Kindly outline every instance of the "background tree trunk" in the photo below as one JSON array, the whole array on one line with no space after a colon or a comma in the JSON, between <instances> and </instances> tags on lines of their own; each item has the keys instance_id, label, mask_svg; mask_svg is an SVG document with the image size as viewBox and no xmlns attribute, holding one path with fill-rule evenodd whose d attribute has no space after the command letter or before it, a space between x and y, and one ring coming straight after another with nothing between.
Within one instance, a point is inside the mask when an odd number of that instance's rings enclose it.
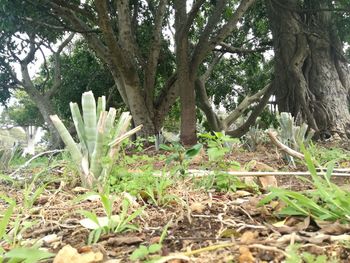
<instances>
[{"instance_id":1,"label":"background tree trunk","mask_svg":"<svg viewBox=\"0 0 350 263\"><path fill-rule=\"evenodd\" d=\"M276 88L276 98L280 112L291 112L298 120L305 121L320 135L332 133L337 133L343 136L350 136L349 89L349 69L343 54L342 44L338 37L336 29L333 23L331 12L317 11L326 6L324 1L304 1L304 6L308 7L308 11L303 12L298 0L270 0L268 4L269 18L273 35L273 39L275 54L275 78L273 84ZM312 12L309 10L317 10Z\"/></svg>"},{"instance_id":2,"label":"background tree trunk","mask_svg":"<svg viewBox=\"0 0 350 263\"><path fill-rule=\"evenodd\" d=\"M180 140L185 145L193 145L197 143L196 126L196 111L195 88L195 84L196 70L191 70L189 47L188 31L185 26L187 21L186 4L187 1L179 0L174 1L175 13L175 27L176 31L175 35L176 45L176 58L178 79L177 83L179 91L181 108L181 117Z\"/></svg>"},{"instance_id":3,"label":"background tree trunk","mask_svg":"<svg viewBox=\"0 0 350 263\"><path fill-rule=\"evenodd\" d=\"M61 148L63 145L63 143L60 136L51 119L50 115L56 114L52 106L52 102L45 96L41 95L36 89L32 89L27 87L25 89L30 98L35 104L38 108L47 126L50 135L49 138L50 138L49 143L49 148L54 149Z\"/></svg>"}]
</instances>

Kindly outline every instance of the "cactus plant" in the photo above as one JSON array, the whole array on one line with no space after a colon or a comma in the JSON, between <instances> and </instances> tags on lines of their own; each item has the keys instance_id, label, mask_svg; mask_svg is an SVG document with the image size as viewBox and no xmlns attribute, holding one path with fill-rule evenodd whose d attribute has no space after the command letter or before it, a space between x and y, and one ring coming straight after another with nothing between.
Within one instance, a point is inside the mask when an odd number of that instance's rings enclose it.
<instances>
[{"instance_id":1,"label":"cactus plant","mask_svg":"<svg viewBox=\"0 0 350 263\"><path fill-rule=\"evenodd\" d=\"M295 150L300 152L300 145L302 144L306 147L309 145L314 134L314 132L312 129L308 130L308 124L303 123L299 126L295 125L294 119L290 113L285 112L281 112L281 113L278 119L280 125L280 129L279 133L282 143ZM288 160L294 163L294 159L290 156L286 156Z\"/></svg>"},{"instance_id":2,"label":"cactus plant","mask_svg":"<svg viewBox=\"0 0 350 263\"><path fill-rule=\"evenodd\" d=\"M100 97L96 105L94 94L90 91L82 94L82 114L81 114L77 103L70 102L70 106L72 117L80 143L76 143L62 122L57 115L49 116L54 124L67 148L74 162L78 166L81 176L82 183L85 187L92 188L99 182L104 181L117 157L117 155L121 142L141 129L141 125L127 132L131 119L130 112L123 112L115 126L116 113L116 109L110 108L108 112L105 110L106 106L106 101L104 96ZM103 164L102 162L107 159L109 160Z\"/></svg>"},{"instance_id":3,"label":"cactus plant","mask_svg":"<svg viewBox=\"0 0 350 263\"><path fill-rule=\"evenodd\" d=\"M300 144L305 144L303 145L308 146L314 134L314 133L313 129L308 131L308 125L304 123L303 123L299 126L295 125L295 123L294 119L291 114L286 112L282 112L280 115L279 120L280 128L280 136L282 140L282 142L295 150L299 151L300 149Z\"/></svg>"}]
</instances>

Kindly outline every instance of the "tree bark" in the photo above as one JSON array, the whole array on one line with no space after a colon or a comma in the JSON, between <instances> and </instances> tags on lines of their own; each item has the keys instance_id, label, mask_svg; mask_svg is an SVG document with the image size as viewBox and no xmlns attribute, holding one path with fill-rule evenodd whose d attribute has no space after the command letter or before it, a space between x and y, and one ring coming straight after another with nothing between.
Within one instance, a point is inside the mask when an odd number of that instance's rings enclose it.
<instances>
[{"instance_id":1,"label":"tree bark","mask_svg":"<svg viewBox=\"0 0 350 263\"><path fill-rule=\"evenodd\" d=\"M187 19L186 4L187 1L179 0L174 0L175 14L175 30L176 58L178 78L177 83L180 97L181 119L180 140L185 145L193 145L197 142L196 127L195 88L194 90L195 84L193 77L193 72L191 75L190 65L190 61L188 33L188 28L185 27Z\"/></svg>"},{"instance_id":2,"label":"tree bark","mask_svg":"<svg viewBox=\"0 0 350 263\"><path fill-rule=\"evenodd\" d=\"M323 11L313 12L309 10L319 10L327 5L325 0L317 1L304 0L304 6L309 6L308 11L303 12L298 0L269 0L268 5L268 12L273 38L275 54L275 78L273 84L276 88L276 98L280 112L289 112L301 121L305 121L320 135L337 133L342 136L350 136L350 118L349 107L350 75L349 68L343 54L343 48L332 19L332 13Z\"/></svg>"},{"instance_id":3,"label":"tree bark","mask_svg":"<svg viewBox=\"0 0 350 263\"><path fill-rule=\"evenodd\" d=\"M50 117L50 115L54 115L56 113L55 112L52 106L50 99L46 96L41 95L35 88L33 89L27 86L24 88L26 92L38 108L47 126L50 135L49 138L49 148L54 149L61 148L63 144L61 138Z\"/></svg>"}]
</instances>

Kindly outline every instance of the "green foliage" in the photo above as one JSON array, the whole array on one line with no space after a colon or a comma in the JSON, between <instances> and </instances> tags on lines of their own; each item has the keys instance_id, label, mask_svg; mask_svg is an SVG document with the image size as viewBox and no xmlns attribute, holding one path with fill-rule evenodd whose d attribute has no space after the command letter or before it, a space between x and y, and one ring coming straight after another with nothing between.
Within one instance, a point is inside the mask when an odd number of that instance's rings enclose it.
<instances>
[{"instance_id":1,"label":"green foliage","mask_svg":"<svg viewBox=\"0 0 350 263\"><path fill-rule=\"evenodd\" d=\"M25 232L38 222L34 221L29 221L28 216L31 212L30 210L37 199L43 191L46 185L39 187L35 190L34 188L35 177L30 185L25 185L25 189L23 191L23 195L19 198L25 201L22 206L18 206L15 200L0 192L0 199L4 200L8 204L6 209L3 213L3 215L0 221L0 239L10 245L11 250L5 253L4 249L0 246L0 261L4 260L7 262L22 262L33 263L41 260L50 258L54 256L54 254L39 249L37 245L30 247L22 247L22 234Z\"/></svg>"},{"instance_id":2,"label":"green foliage","mask_svg":"<svg viewBox=\"0 0 350 263\"><path fill-rule=\"evenodd\" d=\"M56 255L47 251L41 250L37 248L31 248L19 247L13 249L6 253L5 253L4 257L5 261L6 259L10 260L7 262L15 262L32 263L36 263L42 260L49 259Z\"/></svg>"},{"instance_id":3,"label":"green foliage","mask_svg":"<svg viewBox=\"0 0 350 263\"><path fill-rule=\"evenodd\" d=\"M16 101L14 105L8 107L7 112L10 119L16 125L24 127L27 126L42 126L44 123L42 116L37 107L34 103L24 91L18 90L14 94L14 98L16 98Z\"/></svg>"},{"instance_id":4,"label":"green foliage","mask_svg":"<svg viewBox=\"0 0 350 263\"><path fill-rule=\"evenodd\" d=\"M97 194L100 198L105 213L107 217L106 221L102 218L98 217L96 213L90 211L84 210L80 210L79 213L83 215L87 220L85 224L89 226L88 227L93 229L90 233L88 239L88 244L97 243L101 236L102 235L110 233L120 233L128 231L135 231L139 230L138 226L130 223L135 219L140 216L144 209L143 207L138 209L129 215L128 211L130 206L130 202L126 199L123 200L121 206L121 212L117 215L113 215L113 204L115 200L115 196L110 196L109 192L106 188L106 193L89 193L79 197L76 201L86 199Z\"/></svg>"},{"instance_id":5,"label":"green foliage","mask_svg":"<svg viewBox=\"0 0 350 263\"><path fill-rule=\"evenodd\" d=\"M79 107L81 107L81 94L87 90L91 90L96 98L97 97L106 96L107 106L117 108L123 107L124 105L115 85L113 78L110 72L106 67L95 55L89 48L85 41L80 40L75 43L70 52L61 55L61 73L63 77L59 90L52 99L54 105L58 115L65 120L70 120L70 109L66 106L72 101L78 103ZM45 73L45 68L42 68L40 74L42 81L45 81L46 71ZM53 60L51 59L48 64L52 76L53 73ZM54 80L50 79L48 85Z\"/></svg>"},{"instance_id":6,"label":"green foliage","mask_svg":"<svg viewBox=\"0 0 350 263\"><path fill-rule=\"evenodd\" d=\"M155 176L153 168L145 167L140 167L142 170L142 172L130 172L126 169L122 167L117 167L111 172L110 183L111 190L119 193L126 192L134 196L136 196L144 200L152 203L157 206L164 206L178 199L176 196L167 193L168 188L173 184L173 180L163 175L159 176Z\"/></svg>"},{"instance_id":7,"label":"green foliage","mask_svg":"<svg viewBox=\"0 0 350 263\"><path fill-rule=\"evenodd\" d=\"M226 135L220 132L214 132L213 134L209 133L199 135L200 138L205 139L204 141L207 145L208 149L207 148L207 153L210 161L216 161L223 160L224 156L231 151L231 147L233 143L235 143L239 142L239 140Z\"/></svg>"},{"instance_id":8,"label":"green foliage","mask_svg":"<svg viewBox=\"0 0 350 263\"><path fill-rule=\"evenodd\" d=\"M129 112L124 112L115 126L116 110L110 107L109 112L105 111L106 105L105 97L99 97L97 106L92 92L85 92L82 96L82 116L77 103L70 103L72 115L75 126L80 142L79 146L76 144L67 129L57 115L50 117L61 136L79 170L81 171L81 178L83 184L91 189L95 186L101 187L107 178L112 166L116 160L118 151L120 147L121 142L141 129L141 125L127 132L131 119Z\"/></svg>"},{"instance_id":9,"label":"green foliage","mask_svg":"<svg viewBox=\"0 0 350 263\"><path fill-rule=\"evenodd\" d=\"M153 254L160 252L162 248L162 244L167 233L167 231L169 227L172 223L172 221L169 221L163 229L159 242L157 243L152 244L149 246L140 245L137 249L133 251L132 255L130 256L130 260L134 261L148 259L146 262L152 262L155 260L159 259L159 257L149 257Z\"/></svg>"},{"instance_id":10,"label":"green foliage","mask_svg":"<svg viewBox=\"0 0 350 263\"><path fill-rule=\"evenodd\" d=\"M178 171L182 174L184 175L186 171L188 164L189 161L201 152L199 151L201 150L203 145L199 143L195 145L188 149L186 149L179 143L173 142L170 146L163 144L160 145L160 149L162 149L171 152L171 153L166 160L166 164L169 164L174 161L178 163L179 166Z\"/></svg>"},{"instance_id":11,"label":"green foliage","mask_svg":"<svg viewBox=\"0 0 350 263\"><path fill-rule=\"evenodd\" d=\"M317 175L316 169L312 161L310 153L305 150L304 153L309 172L311 173L312 181L305 178L302 179L312 184L315 188L315 190L306 193L302 193L284 189L276 188L271 188L271 193L261 200L260 204L265 204L274 199L280 199L285 205L285 207L277 213L283 215L298 215L309 216L314 219L318 220L331 221L349 222L350 204L350 192L339 187L330 181L331 173L332 175L333 165L329 165L326 173L321 176Z\"/></svg>"},{"instance_id":12,"label":"green foliage","mask_svg":"<svg viewBox=\"0 0 350 263\"><path fill-rule=\"evenodd\" d=\"M207 190L213 190L220 192L227 192L231 191L234 192L238 190L239 189L245 189L249 188L249 186L243 182L237 177L223 172L216 172L214 173L201 178L198 180L196 182L197 187L203 188Z\"/></svg>"},{"instance_id":13,"label":"green foliage","mask_svg":"<svg viewBox=\"0 0 350 263\"><path fill-rule=\"evenodd\" d=\"M318 163L322 166L326 165L331 162L335 163L337 166L342 167L344 162L345 166L348 166L350 158L350 152L340 148L333 148L323 147L320 145L315 144L311 144L308 150L313 158L318 161Z\"/></svg>"},{"instance_id":14,"label":"green foliage","mask_svg":"<svg viewBox=\"0 0 350 263\"><path fill-rule=\"evenodd\" d=\"M132 141L131 145L137 152L141 152L143 151L145 146L148 146L152 144L154 145L155 141L155 137L153 136L152 138L151 136L147 138L139 137L137 137L136 140Z\"/></svg>"},{"instance_id":15,"label":"green foliage","mask_svg":"<svg viewBox=\"0 0 350 263\"><path fill-rule=\"evenodd\" d=\"M178 197L174 195L171 195L167 193L168 188L173 184L173 182L165 177L165 176L158 177L155 181L154 185L147 185L143 193L147 199L148 197L152 202L154 204L157 206L163 206L173 201L177 201Z\"/></svg>"},{"instance_id":16,"label":"green foliage","mask_svg":"<svg viewBox=\"0 0 350 263\"><path fill-rule=\"evenodd\" d=\"M325 255L314 255L310 253L306 252L298 252L301 247L301 245L297 244L292 244L294 245L289 245L286 249L287 257L285 262L288 263L304 263L302 262L309 263L328 263L328 262L332 263L336 263L337 261L331 258L329 258Z\"/></svg>"}]
</instances>

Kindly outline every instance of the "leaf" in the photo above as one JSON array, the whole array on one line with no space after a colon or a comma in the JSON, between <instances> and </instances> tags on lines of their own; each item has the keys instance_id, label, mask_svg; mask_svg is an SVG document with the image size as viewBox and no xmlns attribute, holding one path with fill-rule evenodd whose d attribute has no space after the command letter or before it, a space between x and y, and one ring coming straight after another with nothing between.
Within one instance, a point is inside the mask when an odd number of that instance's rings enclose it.
<instances>
[{"instance_id":1,"label":"leaf","mask_svg":"<svg viewBox=\"0 0 350 263\"><path fill-rule=\"evenodd\" d=\"M157 252L161 250L162 249L162 245L158 243L154 244L153 244L149 246L148 250L150 254L156 253Z\"/></svg>"},{"instance_id":2,"label":"leaf","mask_svg":"<svg viewBox=\"0 0 350 263\"><path fill-rule=\"evenodd\" d=\"M159 147L160 149L168 151L173 151L173 148L164 144L160 144Z\"/></svg>"},{"instance_id":3,"label":"leaf","mask_svg":"<svg viewBox=\"0 0 350 263\"><path fill-rule=\"evenodd\" d=\"M147 256L148 256L149 252L147 247L143 245L140 245L140 247L133 251L133 252L130 257L130 260L141 260Z\"/></svg>"},{"instance_id":4,"label":"leaf","mask_svg":"<svg viewBox=\"0 0 350 263\"><path fill-rule=\"evenodd\" d=\"M30 248L18 247L20 248L15 248L5 254L4 258L14 258L23 260L24 263L35 263L43 259L47 259L53 257L55 254L42 250L41 250L34 248Z\"/></svg>"},{"instance_id":5,"label":"leaf","mask_svg":"<svg viewBox=\"0 0 350 263\"><path fill-rule=\"evenodd\" d=\"M185 154L187 158L191 158L195 156L199 153L202 148L203 145L201 144L197 144L191 147L191 148L187 150Z\"/></svg>"},{"instance_id":6,"label":"leaf","mask_svg":"<svg viewBox=\"0 0 350 263\"><path fill-rule=\"evenodd\" d=\"M80 220L79 223L84 227L88 229L97 229L103 227L108 227L112 221L113 224L116 224L120 219L118 215L114 215L109 218L110 217L98 217L94 214L88 211L81 211L79 212L87 217L87 218Z\"/></svg>"},{"instance_id":7,"label":"leaf","mask_svg":"<svg viewBox=\"0 0 350 263\"><path fill-rule=\"evenodd\" d=\"M226 149L223 148L221 149L214 147L216 148L209 148L207 151L208 155L210 160L215 160L219 159L219 158L224 156L226 152Z\"/></svg>"}]
</instances>

